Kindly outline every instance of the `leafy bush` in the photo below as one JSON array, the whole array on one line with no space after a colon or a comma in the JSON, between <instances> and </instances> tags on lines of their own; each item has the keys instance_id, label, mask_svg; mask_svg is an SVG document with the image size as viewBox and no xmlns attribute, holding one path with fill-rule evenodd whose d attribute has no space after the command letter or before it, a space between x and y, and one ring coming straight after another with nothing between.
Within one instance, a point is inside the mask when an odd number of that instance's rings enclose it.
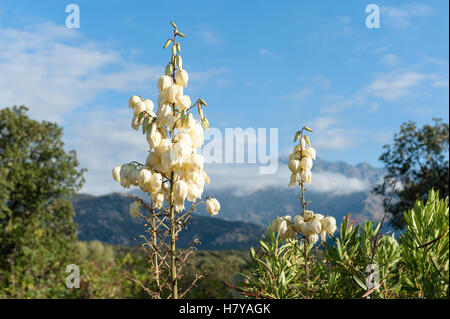
<instances>
[{"instance_id":1,"label":"leafy bush","mask_svg":"<svg viewBox=\"0 0 450 319\"><path fill-rule=\"evenodd\" d=\"M259 242L260 246L256 251L252 247L250 251L251 259L250 263L251 275L243 275L237 289L243 296L259 298L432 298L449 298L449 218L448 197L439 200L439 193L430 190L427 203L416 201L414 208L404 213L406 228L397 241L394 235L381 234L381 223L377 224L373 221L366 221L361 225L353 224L347 215L341 224L339 233L328 242L322 242L311 249L312 260L309 268L310 276L306 277L304 264L304 241L290 238L283 240L268 227L267 234Z\"/></svg>"},{"instance_id":2,"label":"leafy bush","mask_svg":"<svg viewBox=\"0 0 450 319\"><path fill-rule=\"evenodd\" d=\"M429 191L427 202L417 201L412 209L404 214L405 221L407 225L405 232L402 236L402 257L404 266L408 269L404 278L405 282L405 288L420 297L433 298L449 297L449 216L448 197L443 200L439 200L439 192Z\"/></svg>"}]
</instances>

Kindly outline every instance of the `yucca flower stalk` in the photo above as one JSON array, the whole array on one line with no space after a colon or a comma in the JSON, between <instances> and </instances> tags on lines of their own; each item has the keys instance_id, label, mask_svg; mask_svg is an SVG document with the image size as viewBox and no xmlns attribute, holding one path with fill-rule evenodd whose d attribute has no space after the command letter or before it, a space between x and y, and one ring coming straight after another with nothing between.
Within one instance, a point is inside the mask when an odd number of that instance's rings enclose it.
<instances>
[{"instance_id":1,"label":"yucca flower stalk","mask_svg":"<svg viewBox=\"0 0 450 319\"><path fill-rule=\"evenodd\" d=\"M183 65L181 54L181 45L178 39L186 37L178 28L172 21L173 36L166 41L163 48L171 47L171 58L165 69L165 74L158 79L157 85L159 93L157 113L153 113L154 103L137 95L130 97L129 106L133 111L132 128L137 130L141 127L150 147L148 156L144 164L133 162L116 167L113 171L113 177L125 188L136 186L149 195L151 201L150 205L139 199L130 205L130 216L144 218L152 239L148 241L144 235L139 237L146 242L140 246L150 253L153 276L156 282L157 292L146 290L155 298L161 298L164 287L169 288L169 298L177 299L184 296L186 292L179 294L178 283L181 269L192 250L188 249L181 257L175 245L179 232L186 227L186 223L199 203L206 203L206 210L211 216L217 214L220 209L220 204L216 199L208 197L201 199L205 183L211 182L208 176L203 170L204 157L196 151L204 144L203 128L208 129L209 123L203 112L203 108L209 105L201 98L191 105L191 98L183 93L188 84L189 76ZM195 119L191 111L197 109L201 125ZM192 202L191 209L185 210L185 201ZM141 213L141 207L150 212L150 217ZM167 277L161 277L166 269ZM197 276L193 284L201 277Z\"/></svg>"},{"instance_id":2,"label":"yucca flower stalk","mask_svg":"<svg viewBox=\"0 0 450 319\"><path fill-rule=\"evenodd\" d=\"M333 234L336 229L336 221L333 217L316 214L312 211L307 209L308 202L305 198L305 184L311 184L312 180L311 168L316 157L316 151L311 145L310 139L305 132L314 132L310 128L306 126L297 131L294 137L294 142L299 142L294 147L293 151L289 156L288 166L292 174L290 178L289 186L294 187L298 184L301 192L300 207L300 214L296 215L293 220L289 215L276 218L272 224L272 230L278 233L282 239L291 240L298 240L303 248L303 256L304 278L305 289L304 298L311 298L310 283L310 252L313 245L318 241L320 236L321 240L325 242L326 234Z\"/></svg>"}]
</instances>

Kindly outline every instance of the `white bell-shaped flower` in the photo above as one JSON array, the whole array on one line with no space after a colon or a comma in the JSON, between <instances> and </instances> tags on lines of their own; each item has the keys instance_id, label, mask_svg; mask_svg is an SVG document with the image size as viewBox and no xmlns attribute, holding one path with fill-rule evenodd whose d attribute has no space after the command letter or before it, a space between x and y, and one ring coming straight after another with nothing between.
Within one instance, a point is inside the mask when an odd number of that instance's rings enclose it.
<instances>
[{"instance_id":1,"label":"white bell-shaped flower","mask_svg":"<svg viewBox=\"0 0 450 319\"><path fill-rule=\"evenodd\" d=\"M165 89L172 86L173 85L173 81L172 77L164 75L159 78L157 83L159 92L161 92Z\"/></svg>"},{"instance_id":2,"label":"white bell-shaped flower","mask_svg":"<svg viewBox=\"0 0 450 319\"><path fill-rule=\"evenodd\" d=\"M179 70L176 75L176 83L181 86L186 87L188 82L189 77L187 72L184 70Z\"/></svg>"},{"instance_id":3,"label":"white bell-shaped flower","mask_svg":"<svg viewBox=\"0 0 450 319\"><path fill-rule=\"evenodd\" d=\"M215 198L211 198L206 201L206 209L210 216L217 215L220 209L220 203Z\"/></svg>"}]
</instances>

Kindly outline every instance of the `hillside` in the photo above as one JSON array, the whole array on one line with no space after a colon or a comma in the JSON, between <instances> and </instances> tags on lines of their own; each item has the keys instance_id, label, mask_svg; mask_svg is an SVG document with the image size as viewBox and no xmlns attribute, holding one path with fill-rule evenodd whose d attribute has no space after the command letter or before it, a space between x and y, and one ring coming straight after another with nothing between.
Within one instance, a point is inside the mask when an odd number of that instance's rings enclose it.
<instances>
[{"instance_id":1,"label":"hillside","mask_svg":"<svg viewBox=\"0 0 450 319\"><path fill-rule=\"evenodd\" d=\"M132 219L128 213L129 203L133 200L128 198L126 194L114 193L98 197L82 194L75 196L73 202L76 214L74 219L78 224L78 240L99 240L106 243L122 245L136 245L136 242L132 239L133 235L137 237L145 231L142 222L137 219ZM189 222L188 229L181 233L178 246L182 248L190 245L195 238L199 239L201 244L197 246L199 249L212 250L235 249L245 249L255 244L255 240L264 230L264 226L236 221L227 221L216 217L202 216L194 215Z\"/></svg>"},{"instance_id":2,"label":"hillside","mask_svg":"<svg viewBox=\"0 0 450 319\"><path fill-rule=\"evenodd\" d=\"M198 248L210 250L231 249L244 249L250 247L275 217L288 214L292 216L299 212L299 189L292 189L287 186L288 179L282 178L282 184L260 188L250 193L244 193L236 191L236 187L226 187L210 190L206 186L205 195L212 195L218 199L221 204L221 210L218 216L211 217L207 214L203 204L199 206L200 211L191 219L188 230L183 232L180 238L180 247L187 247L195 237L203 243ZM339 223L346 214L350 213L354 218L367 219L380 219L382 212L380 199L370 193L370 189L382 178L383 170L379 168L374 168L367 164L350 165L343 162L328 162L317 158L314 168L315 177L322 173L329 174L335 174L366 183L366 189L347 193L325 192L307 188L307 200L311 202L308 207L317 213L333 215ZM143 228L141 221L131 219L128 210L131 199L124 193L114 193L98 197L86 194L79 194L73 198L76 213L75 220L79 225L79 240L98 240L112 244L133 245L137 244L130 238L142 234ZM225 165L220 167L223 175L233 177L234 169ZM147 196L134 188L130 193L136 195ZM325 178L325 184L333 181L334 175L329 179ZM279 166L286 166L281 158ZM212 175L212 179L221 177Z\"/></svg>"}]
</instances>

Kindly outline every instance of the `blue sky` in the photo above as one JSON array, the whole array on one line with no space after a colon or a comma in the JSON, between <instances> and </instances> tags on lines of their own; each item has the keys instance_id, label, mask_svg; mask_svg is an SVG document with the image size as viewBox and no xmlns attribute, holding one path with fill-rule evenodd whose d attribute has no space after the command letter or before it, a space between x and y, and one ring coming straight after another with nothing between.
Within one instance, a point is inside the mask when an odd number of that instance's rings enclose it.
<instances>
[{"instance_id":1,"label":"blue sky","mask_svg":"<svg viewBox=\"0 0 450 319\"><path fill-rule=\"evenodd\" d=\"M145 144L141 136L129 128L130 116L127 106L129 95L140 94L156 101L156 81L169 57L169 52L160 49L171 32L170 20L174 20L188 37L181 42L184 67L191 75L191 82L185 92L193 98L199 96L208 101L207 116L212 126L223 130L227 127L279 128L279 151L285 154L292 145L292 138L298 126L307 125L315 129L311 139L321 158L332 161L342 160L351 164L367 162L374 166L382 166L378 160L383 144L389 143L402 122L412 120L421 125L431 122L432 117L442 117L448 123L449 65L449 30L448 1L182 1L79 1L65 2L9 1L1 0L0 5L0 107L26 103L34 118L54 120L64 126L67 147L76 149L83 165L90 170L86 191L99 193L111 191L110 168L141 154ZM69 2L80 6L80 29L65 29L66 13L64 9ZM380 7L380 29L368 29L365 24L367 14L364 9L372 2Z\"/></svg>"}]
</instances>

